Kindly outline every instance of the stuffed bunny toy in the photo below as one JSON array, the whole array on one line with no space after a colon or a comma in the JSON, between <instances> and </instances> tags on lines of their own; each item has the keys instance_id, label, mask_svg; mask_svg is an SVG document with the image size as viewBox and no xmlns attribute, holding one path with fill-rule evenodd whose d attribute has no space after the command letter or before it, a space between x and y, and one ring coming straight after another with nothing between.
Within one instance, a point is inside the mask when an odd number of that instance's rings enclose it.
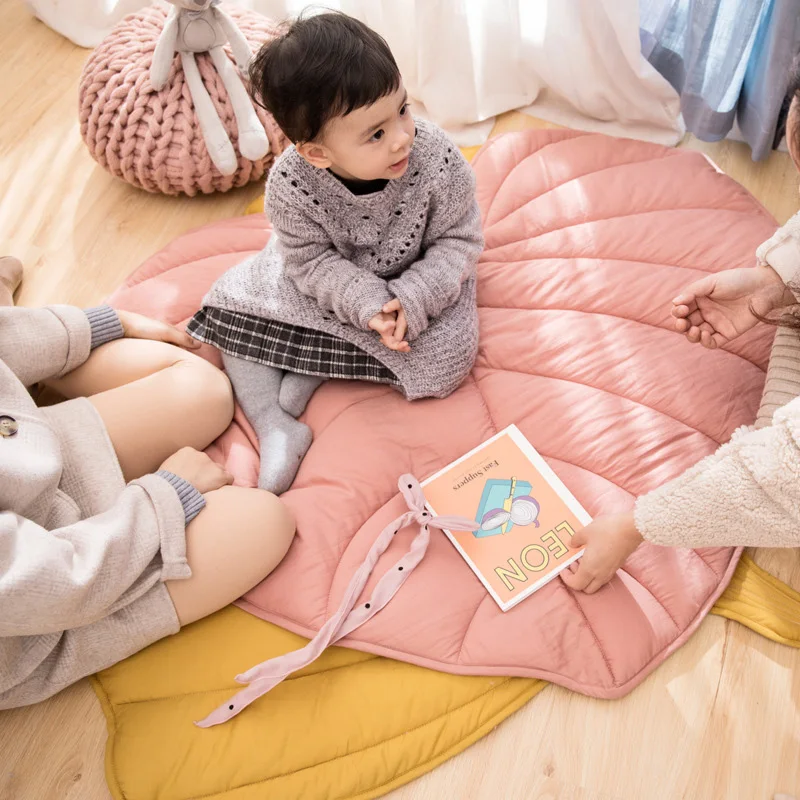
<instances>
[{"instance_id":1,"label":"stuffed bunny toy","mask_svg":"<svg viewBox=\"0 0 800 800\"><path fill-rule=\"evenodd\" d=\"M238 144L241 155L254 162L262 158L269 152L269 141L240 77L222 47L229 41L238 68L246 74L252 55L247 41L232 18L218 7L221 0L168 0L172 5L164 27L156 46L150 72L150 82L157 91L166 86L175 52L179 53L185 77L211 160L223 175L231 175L237 170L238 160L232 144L203 83L195 58L196 53L208 52L226 88L236 119L239 131Z\"/></svg>"}]
</instances>

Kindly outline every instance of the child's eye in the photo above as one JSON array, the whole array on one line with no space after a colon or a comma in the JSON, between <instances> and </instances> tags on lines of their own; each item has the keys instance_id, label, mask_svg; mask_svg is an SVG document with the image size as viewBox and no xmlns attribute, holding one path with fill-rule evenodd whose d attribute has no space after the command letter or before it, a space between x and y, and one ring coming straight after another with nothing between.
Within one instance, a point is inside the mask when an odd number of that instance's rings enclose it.
<instances>
[{"instance_id":1,"label":"child's eye","mask_svg":"<svg viewBox=\"0 0 800 800\"><path fill-rule=\"evenodd\" d=\"M384 131L383 130L379 130L375 132L371 138L371 141L376 142L380 141L382 139L384 135Z\"/></svg>"},{"instance_id":2,"label":"child's eye","mask_svg":"<svg viewBox=\"0 0 800 800\"><path fill-rule=\"evenodd\" d=\"M400 109L400 114L401 116L405 116L411 104L407 103Z\"/></svg>"}]
</instances>

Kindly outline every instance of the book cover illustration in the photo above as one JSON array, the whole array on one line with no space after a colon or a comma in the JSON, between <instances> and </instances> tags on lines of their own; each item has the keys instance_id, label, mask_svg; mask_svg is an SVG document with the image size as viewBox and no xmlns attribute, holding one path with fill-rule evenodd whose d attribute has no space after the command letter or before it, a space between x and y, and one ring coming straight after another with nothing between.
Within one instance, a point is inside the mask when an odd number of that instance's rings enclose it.
<instances>
[{"instance_id":1,"label":"book cover illustration","mask_svg":"<svg viewBox=\"0 0 800 800\"><path fill-rule=\"evenodd\" d=\"M473 534L478 538L511 532L515 524L524 526L532 524L539 528L538 516L540 508L538 502L529 494L532 490L531 484L513 477L509 479L490 479L486 481L478 510L476 521L482 526Z\"/></svg>"},{"instance_id":2,"label":"book cover illustration","mask_svg":"<svg viewBox=\"0 0 800 800\"><path fill-rule=\"evenodd\" d=\"M430 511L435 514L467 517L475 520L478 529L472 532L444 531L448 537L502 609L506 611L554 578L584 552L571 547L572 535L591 521L590 517L515 425L506 429L422 483Z\"/></svg>"}]
</instances>

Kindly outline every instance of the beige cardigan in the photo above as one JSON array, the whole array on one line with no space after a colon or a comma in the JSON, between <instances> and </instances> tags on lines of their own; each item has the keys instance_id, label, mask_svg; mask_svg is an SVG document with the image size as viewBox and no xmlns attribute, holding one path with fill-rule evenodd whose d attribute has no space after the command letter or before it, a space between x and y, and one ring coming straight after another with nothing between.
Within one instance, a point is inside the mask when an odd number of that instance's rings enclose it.
<instances>
[{"instance_id":1,"label":"beige cardigan","mask_svg":"<svg viewBox=\"0 0 800 800\"><path fill-rule=\"evenodd\" d=\"M644 538L656 544L687 547L737 545L773 547L800 547L800 331L779 327L773 346L763 399L756 424L753 428L743 427L735 432L730 442L673 481L638 499L635 508L636 526ZM793 288L800 279L800 217L799 213L757 250L760 266L770 266Z\"/></svg>"},{"instance_id":2,"label":"beige cardigan","mask_svg":"<svg viewBox=\"0 0 800 800\"><path fill-rule=\"evenodd\" d=\"M88 359L94 330L83 310L65 306L44 309L0 307L0 709L27 704L48 697L81 677L103 668L180 628L163 580L190 576L185 553L185 513L178 492L164 477L149 475L126 486L119 465L101 418L90 402L83 398L39 410L24 387L44 379L65 375Z\"/></svg>"}]
</instances>

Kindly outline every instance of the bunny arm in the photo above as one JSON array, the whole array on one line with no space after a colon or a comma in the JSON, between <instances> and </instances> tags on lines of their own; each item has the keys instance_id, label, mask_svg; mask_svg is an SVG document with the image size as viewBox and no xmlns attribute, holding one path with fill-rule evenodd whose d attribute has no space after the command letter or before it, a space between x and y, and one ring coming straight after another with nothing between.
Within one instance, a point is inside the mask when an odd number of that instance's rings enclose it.
<instances>
[{"instance_id":1,"label":"bunny arm","mask_svg":"<svg viewBox=\"0 0 800 800\"><path fill-rule=\"evenodd\" d=\"M249 45L245 37L231 16L218 7L213 7L212 10L229 41L234 58L241 71L246 73L249 67L253 55Z\"/></svg>"},{"instance_id":2,"label":"bunny arm","mask_svg":"<svg viewBox=\"0 0 800 800\"><path fill-rule=\"evenodd\" d=\"M179 10L173 6L170 11L155 49L150 70L150 81L155 90L160 90L165 86L168 79L176 48L179 28L178 23Z\"/></svg>"},{"instance_id":3,"label":"bunny arm","mask_svg":"<svg viewBox=\"0 0 800 800\"><path fill-rule=\"evenodd\" d=\"M270 144L265 129L258 117L253 104L238 73L222 47L215 47L209 53L225 87L237 122L239 151L244 157L252 161L259 161L270 151Z\"/></svg>"}]
</instances>

